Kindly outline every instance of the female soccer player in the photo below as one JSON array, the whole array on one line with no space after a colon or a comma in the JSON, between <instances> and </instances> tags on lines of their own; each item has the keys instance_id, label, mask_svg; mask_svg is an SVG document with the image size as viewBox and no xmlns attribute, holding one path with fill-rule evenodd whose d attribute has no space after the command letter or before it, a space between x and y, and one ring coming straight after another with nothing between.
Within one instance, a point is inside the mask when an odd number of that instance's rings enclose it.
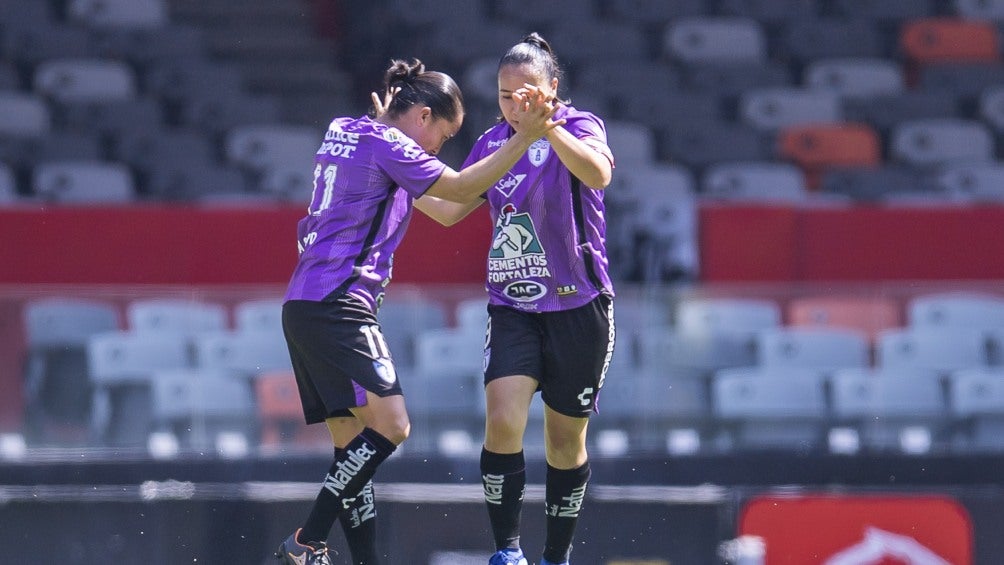
<instances>
[{"instance_id":1,"label":"female soccer player","mask_svg":"<svg viewBox=\"0 0 1004 565\"><path fill-rule=\"evenodd\" d=\"M519 528L525 477L523 438L533 395L540 389L545 406L546 506L546 538L541 565L567 564L574 530L590 474L586 448L586 429L614 349L613 290L607 267L603 190L611 180L613 161L602 120L592 114L562 105L554 116L566 123L532 144L515 166L485 194L494 223L494 236L488 255L489 326L485 352L487 413L485 443L480 460L485 497L496 550L489 565L527 565L519 544ZM510 49L500 60L498 73L500 122L480 136L464 166L511 148L524 124L519 110L527 85L533 85L551 99L556 99L562 71L549 44L535 32ZM459 220L482 202L456 205L425 196L415 206L447 225Z\"/></svg>"},{"instance_id":2,"label":"female soccer player","mask_svg":"<svg viewBox=\"0 0 1004 565\"><path fill-rule=\"evenodd\" d=\"M545 133L562 122L551 120L556 109L537 88L525 90L515 98L520 126L509 146L457 173L435 157L445 141L457 134L464 116L462 96L454 80L442 73L425 70L420 61L393 61L384 78L387 104L379 117L339 118L333 120L315 157L315 184L307 215L298 223L299 260L288 287L283 308L283 325L307 423L326 422L336 447L334 460L306 522L280 545L277 555L282 563L301 565L329 564L326 541L335 520L343 513L360 524L372 515L371 479L379 465L407 438L410 426L401 387L375 315L390 277L392 257L404 234L415 198L425 195L456 203L470 202L490 188ZM371 526L355 530L349 538L355 563L376 563Z\"/></svg>"}]
</instances>

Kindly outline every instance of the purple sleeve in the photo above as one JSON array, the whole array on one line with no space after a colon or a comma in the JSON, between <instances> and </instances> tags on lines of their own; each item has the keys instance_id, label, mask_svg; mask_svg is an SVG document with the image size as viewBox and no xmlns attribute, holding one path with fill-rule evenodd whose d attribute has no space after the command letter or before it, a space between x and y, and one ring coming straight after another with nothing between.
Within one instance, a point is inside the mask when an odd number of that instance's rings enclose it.
<instances>
[{"instance_id":1,"label":"purple sleeve","mask_svg":"<svg viewBox=\"0 0 1004 565\"><path fill-rule=\"evenodd\" d=\"M613 165L614 159L612 153L608 146L606 133L604 124L598 117L590 113L585 112L581 112L573 115L566 116L567 121L564 127L568 131L575 137L583 141L593 149L606 157Z\"/></svg>"},{"instance_id":2,"label":"purple sleeve","mask_svg":"<svg viewBox=\"0 0 1004 565\"><path fill-rule=\"evenodd\" d=\"M441 175L447 166L435 157L425 152L419 145L396 129L389 129L383 132L383 138L387 143L378 145L374 156L387 175L398 185L415 198L422 196L428 189Z\"/></svg>"}]
</instances>

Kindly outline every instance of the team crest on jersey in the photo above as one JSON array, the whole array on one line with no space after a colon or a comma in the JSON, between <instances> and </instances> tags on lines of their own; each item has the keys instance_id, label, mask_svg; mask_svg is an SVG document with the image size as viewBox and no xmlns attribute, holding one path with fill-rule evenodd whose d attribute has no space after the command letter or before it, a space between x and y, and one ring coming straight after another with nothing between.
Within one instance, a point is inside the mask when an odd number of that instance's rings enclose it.
<instances>
[{"instance_id":1,"label":"team crest on jersey","mask_svg":"<svg viewBox=\"0 0 1004 565\"><path fill-rule=\"evenodd\" d=\"M529 149L528 152L529 159L533 165L538 167L545 162L550 153L551 148L549 142L545 139L539 139L532 144Z\"/></svg>"},{"instance_id":2,"label":"team crest on jersey","mask_svg":"<svg viewBox=\"0 0 1004 565\"><path fill-rule=\"evenodd\" d=\"M537 233L531 217L526 213L517 213L514 205L506 203L495 225L492 245L489 255L489 259L508 259L522 257L528 255L543 255L544 251L537 237Z\"/></svg>"}]
</instances>

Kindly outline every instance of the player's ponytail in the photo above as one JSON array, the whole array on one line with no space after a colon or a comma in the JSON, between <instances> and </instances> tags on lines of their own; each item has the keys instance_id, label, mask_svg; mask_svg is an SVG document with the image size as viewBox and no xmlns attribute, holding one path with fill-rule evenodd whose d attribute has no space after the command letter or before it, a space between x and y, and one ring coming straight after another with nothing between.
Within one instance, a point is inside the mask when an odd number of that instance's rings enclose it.
<instances>
[{"instance_id":1,"label":"player's ponytail","mask_svg":"<svg viewBox=\"0 0 1004 565\"><path fill-rule=\"evenodd\" d=\"M538 33L534 32L526 36L518 43L509 49L499 62L499 69L505 66L512 65L518 66L523 65L531 65L541 77L549 81L556 78L560 81L563 77L563 73L557 57L549 43Z\"/></svg>"},{"instance_id":2,"label":"player's ponytail","mask_svg":"<svg viewBox=\"0 0 1004 565\"><path fill-rule=\"evenodd\" d=\"M384 73L384 92L390 92L399 89L392 99L387 109L387 115L392 118L397 117L415 105L428 106L432 111L433 117L454 121L463 113L463 99L460 89L450 76L436 71L427 71L424 64L419 59L411 59L410 61L392 60L390 66Z\"/></svg>"}]
</instances>

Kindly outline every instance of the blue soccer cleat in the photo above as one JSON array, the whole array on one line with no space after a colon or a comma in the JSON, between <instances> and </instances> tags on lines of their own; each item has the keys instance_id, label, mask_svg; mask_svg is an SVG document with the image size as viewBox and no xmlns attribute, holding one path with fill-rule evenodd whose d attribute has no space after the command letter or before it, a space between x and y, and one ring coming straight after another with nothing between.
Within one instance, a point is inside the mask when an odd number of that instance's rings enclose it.
<instances>
[{"instance_id":1,"label":"blue soccer cleat","mask_svg":"<svg viewBox=\"0 0 1004 565\"><path fill-rule=\"evenodd\" d=\"M286 565L332 565L328 555L328 551L326 543L322 542L307 544L301 544L297 539L300 532L299 528L283 542L276 553L276 556L281 564Z\"/></svg>"},{"instance_id":2,"label":"blue soccer cleat","mask_svg":"<svg viewBox=\"0 0 1004 565\"><path fill-rule=\"evenodd\" d=\"M489 560L489 565L529 565L521 549L514 549L508 548L497 551Z\"/></svg>"}]
</instances>

